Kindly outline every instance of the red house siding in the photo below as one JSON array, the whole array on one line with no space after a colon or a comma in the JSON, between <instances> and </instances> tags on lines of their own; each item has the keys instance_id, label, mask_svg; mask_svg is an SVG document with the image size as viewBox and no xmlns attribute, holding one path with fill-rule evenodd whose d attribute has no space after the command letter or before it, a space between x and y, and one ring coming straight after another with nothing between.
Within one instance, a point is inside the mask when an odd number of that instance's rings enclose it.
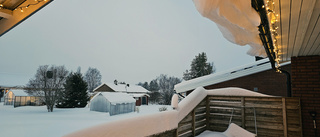
<instances>
[{"instance_id":1,"label":"red house siding","mask_svg":"<svg viewBox=\"0 0 320 137\"><path fill-rule=\"evenodd\" d=\"M136 106L141 106L141 99L140 97L137 101L136 99Z\"/></svg>"},{"instance_id":2,"label":"red house siding","mask_svg":"<svg viewBox=\"0 0 320 137\"><path fill-rule=\"evenodd\" d=\"M142 104L142 97L139 97L138 101L137 99L136 102L136 106L141 106ZM148 100L149 100L148 96L143 96L146 97L146 102L147 100L146 104L143 105L148 105Z\"/></svg>"},{"instance_id":3,"label":"red house siding","mask_svg":"<svg viewBox=\"0 0 320 137\"><path fill-rule=\"evenodd\" d=\"M245 76L227 81L208 86L204 87L207 89L212 89L230 87L238 87L254 91L255 87L257 90L257 92L270 95L281 96L287 96L286 75L278 73L271 69L266 71L265 71ZM282 66L283 69L288 71L290 74L291 70L291 65L289 64L290 65Z\"/></svg>"},{"instance_id":4,"label":"red house siding","mask_svg":"<svg viewBox=\"0 0 320 137\"><path fill-rule=\"evenodd\" d=\"M310 114L311 110L317 113L316 120L316 125L318 129L320 126L320 56L305 56L303 57L293 57L291 58L292 64L292 93L293 97L300 97L301 99L301 107L303 130L303 136L308 137L312 137L316 135L314 131L317 131L317 135L320 136L320 131L319 129L315 130L314 127L313 120Z\"/></svg>"}]
</instances>

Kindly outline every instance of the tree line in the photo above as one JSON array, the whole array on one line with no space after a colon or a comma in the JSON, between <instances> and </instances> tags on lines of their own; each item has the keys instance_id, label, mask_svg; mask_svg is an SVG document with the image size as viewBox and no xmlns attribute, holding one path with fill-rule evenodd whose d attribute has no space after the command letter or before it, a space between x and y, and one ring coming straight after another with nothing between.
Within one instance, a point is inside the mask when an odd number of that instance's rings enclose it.
<instances>
[{"instance_id":1,"label":"tree line","mask_svg":"<svg viewBox=\"0 0 320 137\"><path fill-rule=\"evenodd\" d=\"M175 85L181 82L182 80L176 77L172 76L168 76L164 74L161 74L160 76L153 80L148 83L149 82L141 82L137 84L145 88L150 91L151 91L149 101L152 103L168 105L170 105L172 96L175 92L174 89L174 85ZM183 79L186 80L190 80L199 77L211 74L215 72L215 68L213 63L208 63L206 53L202 52L197 55L192 61L190 66L191 68L183 73Z\"/></svg>"},{"instance_id":2,"label":"tree line","mask_svg":"<svg viewBox=\"0 0 320 137\"><path fill-rule=\"evenodd\" d=\"M83 76L79 67L77 72L70 72L63 66L47 65L43 65L38 68L34 77L30 79L27 85L27 92L32 95L45 97L43 100L47 107L48 112L52 112L54 107L66 108L85 107L89 99L88 92L93 92L94 88L95 88L101 84L101 79L102 77L98 69L89 67L89 68ZM161 75L149 82L141 82L137 84L151 91L149 101L153 103L168 105L171 103L171 99L174 93L174 86L182 81L182 79L172 76L161 74ZM213 63L208 63L206 53L202 52L197 55L192 61L190 66L191 68L183 73L183 79L188 80L210 74L215 72L215 68Z\"/></svg>"}]
</instances>

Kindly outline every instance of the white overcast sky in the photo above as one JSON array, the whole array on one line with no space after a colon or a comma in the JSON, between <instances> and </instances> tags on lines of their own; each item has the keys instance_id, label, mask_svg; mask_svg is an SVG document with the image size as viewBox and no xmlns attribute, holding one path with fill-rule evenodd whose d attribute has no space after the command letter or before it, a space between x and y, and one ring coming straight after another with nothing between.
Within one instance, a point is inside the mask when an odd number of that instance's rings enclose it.
<instances>
[{"instance_id":1,"label":"white overcast sky","mask_svg":"<svg viewBox=\"0 0 320 137\"><path fill-rule=\"evenodd\" d=\"M29 79L33 77L39 65L64 65L69 71L76 71L79 66L84 74L90 66L96 68L102 73L102 82L113 82L113 80L123 81L131 84L136 84L139 82L149 82L161 74L182 78L183 73L186 69L190 69L190 65L193 58L201 52L206 52L209 62L213 62L218 72L234 68L254 61L254 57L245 54L250 46L238 46L226 40L218 29L215 23L203 17L199 14L191 0L75 0L55 0L32 16L1 37L0 38L0 47L1 51L0 56L1 61L0 66L0 85L25 85Z\"/></svg>"}]
</instances>

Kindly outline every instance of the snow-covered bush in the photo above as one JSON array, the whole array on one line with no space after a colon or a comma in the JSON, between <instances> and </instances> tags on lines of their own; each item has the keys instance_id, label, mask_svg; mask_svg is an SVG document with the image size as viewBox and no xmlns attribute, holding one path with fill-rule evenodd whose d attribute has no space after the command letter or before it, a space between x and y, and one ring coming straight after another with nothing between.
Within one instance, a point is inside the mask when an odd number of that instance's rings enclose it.
<instances>
[{"instance_id":1,"label":"snow-covered bush","mask_svg":"<svg viewBox=\"0 0 320 137\"><path fill-rule=\"evenodd\" d=\"M140 108L141 107L137 106L136 105L135 110L138 114L140 112Z\"/></svg>"},{"instance_id":2,"label":"snow-covered bush","mask_svg":"<svg viewBox=\"0 0 320 137\"><path fill-rule=\"evenodd\" d=\"M167 107L165 106L161 107L159 109L160 112L165 111L167 111Z\"/></svg>"}]
</instances>

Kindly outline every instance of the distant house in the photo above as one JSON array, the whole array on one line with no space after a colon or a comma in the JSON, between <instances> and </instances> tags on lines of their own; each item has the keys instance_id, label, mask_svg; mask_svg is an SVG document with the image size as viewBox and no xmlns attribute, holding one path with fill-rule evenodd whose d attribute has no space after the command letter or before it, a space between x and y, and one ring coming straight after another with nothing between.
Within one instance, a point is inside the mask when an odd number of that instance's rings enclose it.
<instances>
[{"instance_id":1,"label":"distant house","mask_svg":"<svg viewBox=\"0 0 320 137\"><path fill-rule=\"evenodd\" d=\"M182 93L187 92L187 94L193 90L198 87L203 87L207 89L213 89L229 87L238 87L246 89L265 94L279 96L287 96L287 84L286 75L278 73L273 70L272 69L268 59L263 59L258 61L229 70L228 71L220 72L209 75L182 82L174 86L177 93ZM281 64L282 68L287 71L291 72L291 62L288 62Z\"/></svg>"},{"instance_id":2,"label":"distant house","mask_svg":"<svg viewBox=\"0 0 320 137\"><path fill-rule=\"evenodd\" d=\"M103 92L99 92L91 99L90 104L90 110L93 111L105 112L109 112L110 116L120 114L132 112L134 113L136 100L127 94L125 93L121 93Z\"/></svg>"},{"instance_id":3,"label":"distant house","mask_svg":"<svg viewBox=\"0 0 320 137\"><path fill-rule=\"evenodd\" d=\"M148 101L150 96L147 94L128 94L131 96L136 100L136 106L147 105L148 105Z\"/></svg>"},{"instance_id":4,"label":"distant house","mask_svg":"<svg viewBox=\"0 0 320 137\"><path fill-rule=\"evenodd\" d=\"M24 90L20 89L15 89L13 90L9 90L4 96L4 105L13 105L14 107L25 106L38 106L42 105L41 97L37 96L28 95Z\"/></svg>"},{"instance_id":5,"label":"distant house","mask_svg":"<svg viewBox=\"0 0 320 137\"><path fill-rule=\"evenodd\" d=\"M93 90L95 93L102 92L109 92L126 93L131 96L135 99L136 99L136 106L144 105L148 105L149 98L150 96L148 95L149 91L144 88L140 86L134 85L125 84L109 83L104 83L102 84Z\"/></svg>"}]
</instances>

